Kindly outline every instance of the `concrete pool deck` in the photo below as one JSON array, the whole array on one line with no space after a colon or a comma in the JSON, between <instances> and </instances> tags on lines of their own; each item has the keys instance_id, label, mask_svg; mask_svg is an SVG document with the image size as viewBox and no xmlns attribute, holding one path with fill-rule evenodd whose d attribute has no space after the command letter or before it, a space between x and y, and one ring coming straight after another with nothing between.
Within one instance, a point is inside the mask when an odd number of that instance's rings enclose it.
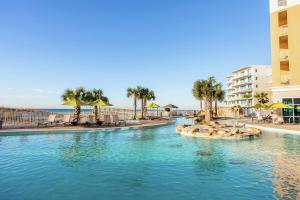
<instances>
[{"instance_id":1,"label":"concrete pool deck","mask_svg":"<svg viewBox=\"0 0 300 200\"><path fill-rule=\"evenodd\" d=\"M173 124L176 122L172 120L139 120L140 124L129 124L125 126L109 126L95 127L75 126L58 126L39 128L18 128L0 129L0 135L6 133L16 133L16 132L20 133L29 132L42 132L61 131L75 131L94 130L109 130L120 129L137 128L152 127L166 125Z\"/></svg>"},{"instance_id":2,"label":"concrete pool deck","mask_svg":"<svg viewBox=\"0 0 300 200\"><path fill-rule=\"evenodd\" d=\"M257 123L253 122L250 120L239 120L237 121L244 124L248 127L257 128L262 130L263 131L274 132L278 133L295 134L300 135L300 125L288 124L281 124L263 123Z\"/></svg>"}]
</instances>

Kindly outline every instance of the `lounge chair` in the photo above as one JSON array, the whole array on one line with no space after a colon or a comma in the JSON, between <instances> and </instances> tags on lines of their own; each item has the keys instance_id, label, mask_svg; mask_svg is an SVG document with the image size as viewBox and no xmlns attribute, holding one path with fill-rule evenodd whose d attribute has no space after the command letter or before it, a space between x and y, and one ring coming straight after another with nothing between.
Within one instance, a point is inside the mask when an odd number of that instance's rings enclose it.
<instances>
[{"instance_id":1,"label":"lounge chair","mask_svg":"<svg viewBox=\"0 0 300 200\"><path fill-rule=\"evenodd\" d=\"M104 115L104 119L103 124L106 125L112 125L113 123L111 119L111 116L109 115Z\"/></svg>"},{"instance_id":2,"label":"lounge chair","mask_svg":"<svg viewBox=\"0 0 300 200\"><path fill-rule=\"evenodd\" d=\"M55 118L56 120L56 115L54 114L50 114L47 121L43 122L38 122L38 127L43 126L48 126L49 124L52 125L56 123Z\"/></svg>"},{"instance_id":3,"label":"lounge chair","mask_svg":"<svg viewBox=\"0 0 300 200\"><path fill-rule=\"evenodd\" d=\"M276 121L275 120L275 124L284 124L284 119L282 117L278 117Z\"/></svg>"},{"instance_id":4,"label":"lounge chair","mask_svg":"<svg viewBox=\"0 0 300 200\"><path fill-rule=\"evenodd\" d=\"M125 127L126 125L126 121L124 120L120 120L118 115L112 115L112 122L116 125L114 126L121 125L121 123L123 123Z\"/></svg>"},{"instance_id":5,"label":"lounge chair","mask_svg":"<svg viewBox=\"0 0 300 200\"><path fill-rule=\"evenodd\" d=\"M264 122L264 118L263 117L259 115L257 118L258 124L260 122Z\"/></svg>"},{"instance_id":6,"label":"lounge chair","mask_svg":"<svg viewBox=\"0 0 300 200\"><path fill-rule=\"evenodd\" d=\"M62 121L57 124L61 125L65 125L63 126L70 125L71 125L71 115L69 114L66 115L65 114Z\"/></svg>"},{"instance_id":7,"label":"lounge chair","mask_svg":"<svg viewBox=\"0 0 300 200\"><path fill-rule=\"evenodd\" d=\"M88 126L92 124L93 123L91 119L90 120L90 116L82 116L79 120L78 124L81 125Z\"/></svg>"}]
</instances>

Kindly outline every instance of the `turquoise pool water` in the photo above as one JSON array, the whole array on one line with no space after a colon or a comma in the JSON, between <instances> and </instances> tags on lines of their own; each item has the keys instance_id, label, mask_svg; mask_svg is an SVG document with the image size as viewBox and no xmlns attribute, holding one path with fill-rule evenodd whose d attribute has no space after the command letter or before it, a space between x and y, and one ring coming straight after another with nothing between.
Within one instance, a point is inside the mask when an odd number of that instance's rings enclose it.
<instances>
[{"instance_id":1,"label":"turquoise pool water","mask_svg":"<svg viewBox=\"0 0 300 200\"><path fill-rule=\"evenodd\" d=\"M176 134L174 125L151 128L105 131L65 132L67 131L44 134L40 133L9 136L0 136L0 200L35 199L109 199L113 200L126 199L166 199L170 200L195 199L276 199L280 198L293 199L299 198L300 180L300 137L292 135L283 135L271 133L266 133L259 139L254 140L234 141L211 140L195 138L184 138Z\"/></svg>"}]
</instances>

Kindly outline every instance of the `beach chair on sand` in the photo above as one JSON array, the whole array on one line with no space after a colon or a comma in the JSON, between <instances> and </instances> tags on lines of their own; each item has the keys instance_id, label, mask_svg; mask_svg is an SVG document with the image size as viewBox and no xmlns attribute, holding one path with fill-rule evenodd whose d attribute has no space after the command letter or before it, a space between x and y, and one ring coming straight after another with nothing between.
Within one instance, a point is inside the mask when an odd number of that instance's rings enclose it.
<instances>
[{"instance_id":1,"label":"beach chair on sand","mask_svg":"<svg viewBox=\"0 0 300 200\"><path fill-rule=\"evenodd\" d=\"M43 122L38 122L38 127L42 126L46 126L55 124L56 123L55 118L56 120L56 115L54 114L50 114L47 121Z\"/></svg>"},{"instance_id":2,"label":"beach chair on sand","mask_svg":"<svg viewBox=\"0 0 300 200\"><path fill-rule=\"evenodd\" d=\"M126 125L126 121L124 120L120 120L118 115L112 115L112 123L116 124L115 125L115 126L120 125L123 123L125 127Z\"/></svg>"}]
</instances>

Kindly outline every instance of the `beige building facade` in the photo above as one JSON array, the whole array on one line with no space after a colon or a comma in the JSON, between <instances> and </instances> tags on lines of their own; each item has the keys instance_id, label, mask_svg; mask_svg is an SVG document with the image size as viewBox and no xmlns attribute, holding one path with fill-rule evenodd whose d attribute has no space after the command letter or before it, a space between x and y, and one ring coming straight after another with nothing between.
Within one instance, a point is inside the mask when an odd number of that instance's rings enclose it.
<instances>
[{"instance_id":1,"label":"beige building facade","mask_svg":"<svg viewBox=\"0 0 300 200\"><path fill-rule=\"evenodd\" d=\"M282 102L294 106L295 110L289 109L283 109L283 114L285 121L300 122L300 110L295 108L300 106L300 0L270 0L270 18L271 38L272 60L272 69L273 73L272 78L272 86L273 102Z\"/></svg>"}]
</instances>

